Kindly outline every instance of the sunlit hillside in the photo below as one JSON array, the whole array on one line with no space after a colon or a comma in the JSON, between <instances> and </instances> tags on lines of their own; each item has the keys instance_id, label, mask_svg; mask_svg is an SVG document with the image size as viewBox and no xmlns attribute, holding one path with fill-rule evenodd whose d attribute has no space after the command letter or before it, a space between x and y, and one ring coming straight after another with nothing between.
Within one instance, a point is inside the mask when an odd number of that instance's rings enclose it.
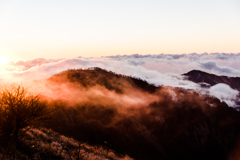
<instances>
[{"instance_id":1,"label":"sunlit hillside","mask_svg":"<svg viewBox=\"0 0 240 160\"><path fill-rule=\"evenodd\" d=\"M32 84L36 89L28 90L33 93L42 90L39 96L39 102L46 107L47 116L41 117L28 123L30 127L24 127L18 132L19 140L15 149L14 143L9 144L2 139L1 157L12 157L12 153L17 156L30 157L37 159L64 159L77 159L78 156L84 159L138 159L142 160L159 159L173 160L177 159L192 160L192 159L199 160L205 159L214 160L227 160L225 159L235 160L238 155L237 149L239 144L240 126L240 112L229 106L224 102L213 96L209 95L193 90L167 86L156 86L140 79L119 74L98 68L90 68L85 70L81 69L68 70L55 75L45 80L34 81ZM13 131L13 136L9 135L3 135L11 140L15 135ZM2 101L8 105L7 101L1 96ZM12 149L8 151L4 145L7 145ZM5 129L3 122L2 132ZM7 114L2 111L2 115Z\"/></svg>"},{"instance_id":2,"label":"sunlit hillside","mask_svg":"<svg viewBox=\"0 0 240 160\"><path fill-rule=\"evenodd\" d=\"M121 160L133 160L129 156L117 155L113 151L106 148L103 148L99 146L92 146L85 143L81 143L73 139L59 134L49 129L42 128L36 129L38 128L32 128L29 127L22 129L27 131L22 136L22 140L21 149L17 151L15 149L12 145L8 148L2 148L0 151L0 159L14 159L18 160L27 159L34 159L43 160L47 159L49 160L53 159L60 160L82 160L86 159L93 160L114 160L112 159Z\"/></svg>"}]
</instances>

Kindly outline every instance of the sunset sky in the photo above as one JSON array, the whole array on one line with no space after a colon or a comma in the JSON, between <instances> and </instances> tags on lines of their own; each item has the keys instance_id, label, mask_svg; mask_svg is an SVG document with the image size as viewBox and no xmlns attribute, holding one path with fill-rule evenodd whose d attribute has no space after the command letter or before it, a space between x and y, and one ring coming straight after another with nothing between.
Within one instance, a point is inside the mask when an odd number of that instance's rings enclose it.
<instances>
[{"instance_id":1,"label":"sunset sky","mask_svg":"<svg viewBox=\"0 0 240 160\"><path fill-rule=\"evenodd\" d=\"M240 52L240 0L147 0L123 0L119 1L107 0L90 0L86 1L78 0L43 0L39 1L25 0L0 0L0 57L5 57L12 60L23 59L31 59L36 57L51 58L72 58L81 56L84 57L96 57L114 55L127 55L136 53L141 54L158 54L162 53L171 54L214 52L236 53Z\"/></svg>"}]
</instances>

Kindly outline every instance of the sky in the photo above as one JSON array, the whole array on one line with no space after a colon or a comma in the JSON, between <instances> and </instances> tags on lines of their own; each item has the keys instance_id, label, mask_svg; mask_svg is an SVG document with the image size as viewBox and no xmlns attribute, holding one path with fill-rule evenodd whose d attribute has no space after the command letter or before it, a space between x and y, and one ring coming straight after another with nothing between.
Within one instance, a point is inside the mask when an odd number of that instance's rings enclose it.
<instances>
[{"instance_id":1,"label":"sky","mask_svg":"<svg viewBox=\"0 0 240 160\"><path fill-rule=\"evenodd\" d=\"M142 55L151 54L173 54L214 52L223 53L240 53L240 0L185 0L123 0L119 1L105 0L90 0L86 1L78 0L43 0L39 1L21 0L0 0L0 57L4 57L13 60L27 60L41 57L49 59L63 58L90 57L96 57L118 55L131 55L137 53Z\"/></svg>"}]
</instances>

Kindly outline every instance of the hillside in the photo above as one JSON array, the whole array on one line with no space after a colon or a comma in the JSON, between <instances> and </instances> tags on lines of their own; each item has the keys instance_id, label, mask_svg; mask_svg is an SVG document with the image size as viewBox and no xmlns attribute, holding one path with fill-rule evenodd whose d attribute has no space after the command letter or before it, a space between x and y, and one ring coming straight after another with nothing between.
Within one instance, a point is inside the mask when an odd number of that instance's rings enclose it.
<instances>
[{"instance_id":1,"label":"hillside","mask_svg":"<svg viewBox=\"0 0 240 160\"><path fill-rule=\"evenodd\" d=\"M123 158L128 159L149 160L161 159L162 160L173 160L177 159L192 160L200 160L204 159L209 160L238 160L233 158L239 156L238 147L240 144L240 113L215 97L204 95L193 90L188 90L181 88L175 88L167 86L155 86L137 78L121 75L98 68L70 70L52 76L43 83L39 81L34 83L39 88L43 91L40 98L41 102L47 105L51 111L50 115L51 119L46 121L35 121L30 128L30 139L22 137L22 143L28 143L31 147L33 141L37 145L44 141L45 150L38 150L43 156L51 150L50 157L54 152L54 156L61 157L55 146L57 144L52 140L63 143L59 135L72 138L76 144L93 146L102 150L107 150L104 155L113 152L116 158L107 158L112 159L119 159ZM86 157L82 159L93 159L86 156L94 155L96 157L102 155L99 153L90 153L86 155L83 154L87 152L84 148L79 152ZM31 133L36 132L32 128L37 129L44 133L37 138L31 137ZM27 153L20 151L23 155L34 155L35 152ZM80 148L73 148L72 155ZM50 144L54 143L53 149L49 148Z\"/></svg>"},{"instance_id":2,"label":"hillside","mask_svg":"<svg viewBox=\"0 0 240 160\"><path fill-rule=\"evenodd\" d=\"M108 147L120 154L127 155L135 159L201 159L216 159L223 160L230 156L237 142L240 129L240 114L232 108L230 108L223 102L214 97L203 95L192 90L187 90L180 88L164 87L166 86L157 87L139 79L116 74L110 71L103 70L98 68L83 70L69 70L53 76L48 79L48 88L54 90L53 84L59 86L56 96L63 92L68 93L63 97L75 97L69 101L61 98L49 101L49 105L57 107L57 111L52 116L51 123L41 123L35 125L53 129L59 133L73 137L80 141L86 142L92 145L98 145Z\"/></svg>"},{"instance_id":3,"label":"hillside","mask_svg":"<svg viewBox=\"0 0 240 160\"><path fill-rule=\"evenodd\" d=\"M147 82L140 79L123 75L117 74L113 72L109 71L96 67L92 68L91 68L84 70L85 69L68 70L64 72L55 75L49 78L48 80L52 82L63 83L69 82L81 84L84 87L92 87L96 85L100 85L103 86L109 90L113 90L117 92L118 93L123 93L125 88L134 89L140 89L144 91L146 91L150 93L154 93L155 92L157 88L155 85L147 83Z\"/></svg>"},{"instance_id":4,"label":"hillside","mask_svg":"<svg viewBox=\"0 0 240 160\"><path fill-rule=\"evenodd\" d=\"M14 151L14 148L11 150L4 148L0 148L0 160L10 159L19 160L27 159L48 160L81 160L85 159L92 160L110 160L114 159L119 160L132 160L129 156L117 155L113 152L115 151L105 149L101 147L95 146L91 146L85 143L81 143L73 139L59 134L51 130L44 128L32 128L28 127L23 129L27 131L22 136L24 140L21 145L21 149L17 152ZM9 156L9 152L11 153Z\"/></svg>"}]
</instances>

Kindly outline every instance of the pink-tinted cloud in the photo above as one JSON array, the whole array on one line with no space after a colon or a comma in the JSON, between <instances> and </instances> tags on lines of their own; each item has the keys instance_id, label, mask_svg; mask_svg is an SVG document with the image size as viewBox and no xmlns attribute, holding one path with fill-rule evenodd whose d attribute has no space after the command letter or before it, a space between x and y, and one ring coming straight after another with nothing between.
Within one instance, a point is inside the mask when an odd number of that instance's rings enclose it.
<instances>
[{"instance_id":1,"label":"pink-tinted cloud","mask_svg":"<svg viewBox=\"0 0 240 160\"><path fill-rule=\"evenodd\" d=\"M137 54L118 56L112 56L97 58L82 58L82 57L67 59L51 59L37 58L32 60L11 62L4 69L1 73L0 77L3 82L7 83L11 82L26 83L33 80L44 79L63 71L70 69L98 67L115 72L119 74L123 74L129 76L137 77L157 85L163 85L176 87L180 87L188 89L200 90L204 93L209 93L206 89L202 89L198 84L185 80L181 74L186 73L194 69L200 70L219 75L236 76L240 76L240 54L213 53L209 54L205 53L201 54L191 53L193 54L188 54L172 55L168 54L148 55L141 55Z\"/></svg>"}]
</instances>

